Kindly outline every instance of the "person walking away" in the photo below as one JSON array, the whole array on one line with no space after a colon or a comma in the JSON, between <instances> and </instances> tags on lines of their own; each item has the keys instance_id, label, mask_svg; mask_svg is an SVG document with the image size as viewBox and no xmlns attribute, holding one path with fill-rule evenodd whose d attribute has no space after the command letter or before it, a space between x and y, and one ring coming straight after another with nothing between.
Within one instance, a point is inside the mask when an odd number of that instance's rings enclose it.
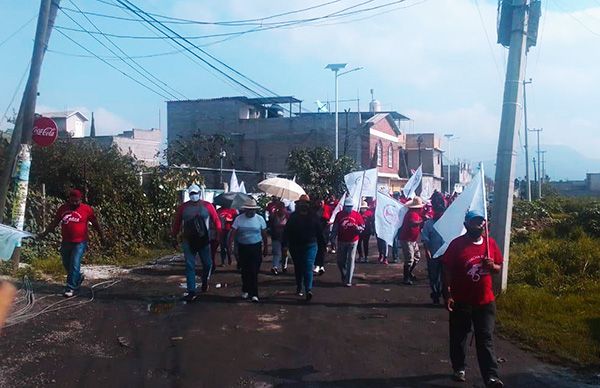
<instances>
[{"instance_id":1,"label":"person walking away","mask_svg":"<svg viewBox=\"0 0 600 388\"><path fill-rule=\"evenodd\" d=\"M418 243L422 226L424 221L422 214L422 210L424 206L423 200L417 196L405 204L409 209L404 218L403 223L398 234L400 246L403 252L404 258L403 279L403 283L407 285L412 285L415 278L413 272L421 257Z\"/></svg>"},{"instance_id":2,"label":"person walking away","mask_svg":"<svg viewBox=\"0 0 600 388\"><path fill-rule=\"evenodd\" d=\"M318 216L310 209L310 198L306 195L302 195L296 203L296 211L291 215L289 220L285 227L284 234L284 239L287 243L294 263L294 268L296 283L296 292L298 296L302 296L304 289L306 297L306 301L309 303L313 296L312 292L313 278L313 268L318 250L325 250L326 242L322 227L322 223Z\"/></svg>"},{"instance_id":3,"label":"person walking away","mask_svg":"<svg viewBox=\"0 0 600 388\"><path fill-rule=\"evenodd\" d=\"M326 242L329 234L329 220L331 217L331 213L328 207L323 200L316 200L312 202L312 211L317 217L320 223L323 233L323 237ZM324 274L325 270L324 266L325 262L325 256L327 252L327 248L326 243L324 247L319 244L313 270L314 275L318 275L320 276Z\"/></svg>"},{"instance_id":4,"label":"person walking away","mask_svg":"<svg viewBox=\"0 0 600 388\"><path fill-rule=\"evenodd\" d=\"M503 256L493 238L483 235L486 221L484 215L478 211L470 211L466 214L464 223L466 233L451 242L442 259L445 286L444 291L445 304L449 312L449 327L450 355L455 381L466 381L465 366L465 357L467 338L470 331L474 329L477 357L480 371L486 387L495 388L504 387L498 376L498 364L494 349L493 336L496 311L495 298L492 288L492 273L500 272L503 262Z\"/></svg>"},{"instance_id":5,"label":"person walking away","mask_svg":"<svg viewBox=\"0 0 600 388\"><path fill-rule=\"evenodd\" d=\"M442 296L442 272L441 257L435 258L433 256L441 247L444 243L443 239L434 227L435 223L441 218L445 210L442 203L437 203L433 209L433 218L425 221L421 234L421 239L423 243L427 262L428 274L431 291L430 296L433 304L438 305L440 304L440 299Z\"/></svg>"},{"instance_id":6,"label":"person walking away","mask_svg":"<svg viewBox=\"0 0 600 388\"><path fill-rule=\"evenodd\" d=\"M69 298L74 296L78 292L84 277L80 269L83 256L88 247L89 234L88 229L89 222L99 235L102 244L105 245L105 237L92 207L82 202L82 192L76 189L69 190L67 202L59 207L52 222L48 226L39 236L42 240L60 224L62 240L60 248L60 253L63 266L67 274L67 279L65 289L63 296Z\"/></svg>"},{"instance_id":7,"label":"person walking away","mask_svg":"<svg viewBox=\"0 0 600 388\"><path fill-rule=\"evenodd\" d=\"M241 267L242 289L242 298L245 299L251 298L252 302L259 302L258 285L258 275L262 261L262 257L267 255L267 227L266 222L262 216L256 213L260 208L254 199L247 199L241 209L244 212L234 220L230 237L229 246L231 247L235 240L238 244L238 256Z\"/></svg>"},{"instance_id":8,"label":"person walking away","mask_svg":"<svg viewBox=\"0 0 600 388\"><path fill-rule=\"evenodd\" d=\"M220 248L221 266L225 266L226 259L228 265L232 265L232 261L231 257L232 253L228 243L229 235L231 231L234 220L237 215L237 210L232 208L224 207L220 207L217 211L222 227L220 238Z\"/></svg>"},{"instance_id":9,"label":"person walking away","mask_svg":"<svg viewBox=\"0 0 600 388\"><path fill-rule=\"evenodd\" d=\"M193 184L188 188L189 200L178 206L172 225L171 232L174 249L179 249L178 236L181 234L182 247L185 261L185 270L187 291L184 295L183 299L188 302L194 301L197 297L196 290L196 257L199 256L202 263L202 280L201 291L206 292L209 286L208 284L212 268L212 262L210 249L209 232L211 228L211 223L216 234L221 234L221 222L213 205L209 202L200 199L201 188L197 185Z\"/></svg>"},{"instance_id":10,"label":"person walking away","mask_svg":"<svg viewBox=\"0 0 600 388\"><path fill-rule=\"evenodd\" d=\"M369 207L366 201L363 201L361 205L360 212L365 224L365 227L359 236L358 253L359 258L357 262L368 263L368 257L370 236L374 234L374 213Z\"/></svg>"},{"instance_id":11,"label":"person walking away","mask_svg":"<svg viewBox=\"0 0 600 388\"><path fill-rule=\"evenodd\" d=\"M336 234L333 230L333 223L329 224L329 219L328 222L328 236L329 252L336 255ZM329 196L326 206L327 204L328 210L329 208L330 218L331 218L339 202L333 194Z\"/></svg>"},{"instance_id":12,"label":"person walking away","mask_svg":"<svg viewBox=\"0 0 600 388\"><path fill-rule=\"evenodd\" d=\"M278 275L282 269L282 258L287 256L287 247L283 240L283 234L286 223L288 222L289 216L284 207L277 207L272 212L268 222L268 228L271 238L272 260L272 266L271 271L273 275Z\"/></svg>"},{"instance_id":13,"label":"person walking away","mask_svg":"<svg viewBox=\"0 0 600 388\"><path fill-rule=\"evenodd\" d=\"M337 262L341 275L342 283L348 287L352 287L352 281L355 265L355 259L360 233L364 230L365 226L364 220L360 214L353 210L353 202L351 198L347 198L344 202L343 209L337 215L333 225L333 229L337 236Z\"/></svg>"}]
</instances>

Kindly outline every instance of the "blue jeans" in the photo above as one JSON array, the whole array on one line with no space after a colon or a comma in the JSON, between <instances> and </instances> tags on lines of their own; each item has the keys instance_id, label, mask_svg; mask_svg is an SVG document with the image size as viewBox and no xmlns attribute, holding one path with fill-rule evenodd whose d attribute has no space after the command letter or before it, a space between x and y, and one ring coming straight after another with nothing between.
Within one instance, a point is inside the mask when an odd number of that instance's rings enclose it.
<instances>
[{"instance_id":1,"label":"blue jeans","mask_svg":"<svg viewBox=\"0 0 600 388\"><path fill-rule=\"evenodd\" d=\"M88 246L88 241L78 243L68 242L62 242L60 249L60 252L63 266L67 273L67 281L66 288L75 291L79 289L81 281L81 274L80 269L82 257Z\"/></svg>"},{"instance_id":2,"label":"blue jeans","mask_svg":"<svg viewBox=\"0 0 600 388\"><path fill-rule=\"evenodd\" d=\"M303 285L306 292L311 291L313 283L313 268L317 253L318 247L317 242L305 245L297 246L290 246L289 248L294 264L294 270L297 288L298 291L302 291Z\"/></svg>"},{"instance_id":3,"label":"blue jeans","mask_svg":"<svg viewBox=\"0 0 600 388\"><path fill-rule=\"evenodd\" d=\"M208 244L200 248L193 249L189 243L184 241L182 245L185 261L185 270L187 286L187 292L196 292L196 279L195 281L196 273L195 269L196 263L196 256L199 255L202 263L202 283L204 287L207 287L212 267L212 262L210 254L210 245Z\"/></svg>"}]
</instances>

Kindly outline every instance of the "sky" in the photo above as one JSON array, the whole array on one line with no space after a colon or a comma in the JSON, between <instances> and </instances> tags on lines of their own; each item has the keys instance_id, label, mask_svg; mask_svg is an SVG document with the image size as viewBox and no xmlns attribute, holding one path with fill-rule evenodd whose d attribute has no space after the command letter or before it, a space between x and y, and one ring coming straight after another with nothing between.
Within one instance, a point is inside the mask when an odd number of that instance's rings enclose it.
<instances>
[{"instance_id":1,"label":"sky","mask_svg":"<svg viewBox=\"0 0 600 388\"><path fill-rule=\"evenodd\" d=\"M338 19L331 18L258 31L261 26L233 26L229 23L211 24L167 24L185 37L251 31L223 41L224 37L194 39L194 43L235 70L279 95L292 95L304 101L303 107L316 111L315 101L333 100L334 79L331 71L324 69L328 63L348 63L347 69L364 68L339 78L339 100L360 100L361 110L367 110L371 88L385 110L395 110L411 118L408 131L415 132L453 133L456 138L451 145L450 159L475 161L495 159L500 121L507 49L496 43L497 2L493 0L405 0L386 7ZM166 100L208 98L250 94L239 86L234 87L205 65L200 65L167 40L110 38L116 45L145 69L139 71L149 78L147 71L161 81L154 81L175 96L162 91L160 96L124 76L124 72L155 89L149 82L86 33L59 29L53 32L43 66L37 112L77 109L86 114L94 112L98 134L116 134L133 127L144 128L159 127L166 128ZM542 128L541 147L569 146L583 158L594 159L591 163L556 179L582 179L591 167L600 172L600 108L600 0L543 0L538 42L528 53L526 78L534 80L527 88L529 128ZM301 0L275 1L215 0L211 1L181 0L131 0L146 11L173 17L213 22L262 19L262 30L274 22L321 17L346 9L355 10L383 5L394 0ZM30 60L39 1L0 0L0 59L0 115L18 108L23 86L18 87ZM68 15L88 30L97 31L77 10L134 19L128 11L114 6L115 0L61 0L64 11L59 11L56 27L79 28ZM138 22L87 15L103 33L132 36L155 37L150 26ZM60 33L65 34L119 70L95 58ZM269 15L318 6L311 10L265 19ZM348 108L356 112L358 101L340 102L340 110ZM101 35L97 39L117 54L123 55ZM255 90L257 86L241 78L242 83ZM521 128L518 145L524 144L524 133ZM557 164L569 164L566 159L553 161ZM523 152L520 146L517 153L522 162ZM2 120L0 128L6 128L6 121ZM553 160L550 150L545 158Z\"/></svg>"}]
</instances>

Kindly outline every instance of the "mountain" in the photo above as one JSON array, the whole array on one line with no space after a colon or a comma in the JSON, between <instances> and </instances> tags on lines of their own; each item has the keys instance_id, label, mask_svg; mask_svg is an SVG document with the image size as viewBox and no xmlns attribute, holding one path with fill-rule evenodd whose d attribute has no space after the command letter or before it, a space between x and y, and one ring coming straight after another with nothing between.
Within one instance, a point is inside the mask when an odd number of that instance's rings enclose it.
<instances>
[{"instance_id":1,"label":"mountain","mask_svg":"<svg viewBox=\"0 0 600 388\"><path fill-rule=\"evenodd\" d=\"M586 177L586 173L600 172L600 159L595 159L586 157L567 145L542 145L541 149L547 151L545 155L546 167L546 173L552 181L569 180L584 180ZM520 150L517 161L516 177L523 179L525 177L524 150ZM495 177L495 161L484 161L486 175L493 178ZM536 147L530 147L530 160L534 157L537 159ZM533 162L530 161L530 177L532 181L535 177L533 167Z\"/></svg>"}]
</instances>

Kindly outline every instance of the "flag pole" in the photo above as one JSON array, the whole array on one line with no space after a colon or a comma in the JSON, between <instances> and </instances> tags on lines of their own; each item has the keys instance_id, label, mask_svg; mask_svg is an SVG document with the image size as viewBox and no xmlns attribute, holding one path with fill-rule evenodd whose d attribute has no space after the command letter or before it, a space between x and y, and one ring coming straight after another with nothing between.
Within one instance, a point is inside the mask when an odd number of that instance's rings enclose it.
<instances>
[{"instance_id":1,"label":"flag pole","mask_svg":"<svg viewBox=\"0 0 600 388\"><path fill-rule=\"evenodd\" d=\"M487 196L485 184L485 176L484 171L483 162L479 164L481 177L482 193L484 205L485 225L486 241L486 245L485 252L486 258L489 258L489 228L488 221L487 200Z\"/></svg>"}]
</instances>

